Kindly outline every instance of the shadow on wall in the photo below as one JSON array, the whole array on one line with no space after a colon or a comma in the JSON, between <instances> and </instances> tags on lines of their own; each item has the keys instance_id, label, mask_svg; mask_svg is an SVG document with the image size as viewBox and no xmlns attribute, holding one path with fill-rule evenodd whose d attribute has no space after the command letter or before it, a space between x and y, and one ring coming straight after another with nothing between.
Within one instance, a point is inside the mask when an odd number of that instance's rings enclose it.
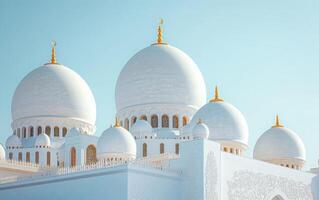
<instances>
[{"instance_id":1,"label":"shadow on wall","mask_svg":"<svg viewBox=\"0 0 319 200\"><path fill-rule=\"evenodd\" d=\"M313 178L311 184L311 188L312 194L314 198L314 200L319 200L319 174Z\"/></svg>"}]
</instances>

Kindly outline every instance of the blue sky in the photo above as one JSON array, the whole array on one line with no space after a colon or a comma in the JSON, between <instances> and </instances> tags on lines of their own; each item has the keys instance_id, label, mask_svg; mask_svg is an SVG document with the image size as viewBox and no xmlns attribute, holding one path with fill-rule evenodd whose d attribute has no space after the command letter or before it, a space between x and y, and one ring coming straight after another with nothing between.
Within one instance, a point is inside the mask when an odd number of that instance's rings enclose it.
<instances>
[{"instance_id":1,"label":"blue sky","mask_svg":"<svg viewBox=\"0 0 319 200\"><path fill-rule=\"evenodd\" d=\"M0 0L0 71L0 143L5 143L5 139L11 134L11 115L10 108L12 95L19 82L28 72L45 63L50 59L50 44L52 40L57 40L57 60L80 74L88 83L94 93L97 104L97 136L113 122L115 112L114 89L118 74L130 57L138 51L154 42L156 37L156 26L160 18L164 18L164 40L189 54L198 65L205 78L208 96L212 96L214 85L218 85L223 98L237 107L245 116L249 125L250 132L248 156L252 156L253 148L258 137L273 124L275 115L279 114L284 125L298 133L305 143L307 154L307 168L316 167L319 156L319 105L319 25L319 2L314 0L270 0L266 1L246 0L205 0L173 1L169 0L153 1L110 1L58 0L52 1L34 0L24 1Z\"/></svg>"}]
</instances>

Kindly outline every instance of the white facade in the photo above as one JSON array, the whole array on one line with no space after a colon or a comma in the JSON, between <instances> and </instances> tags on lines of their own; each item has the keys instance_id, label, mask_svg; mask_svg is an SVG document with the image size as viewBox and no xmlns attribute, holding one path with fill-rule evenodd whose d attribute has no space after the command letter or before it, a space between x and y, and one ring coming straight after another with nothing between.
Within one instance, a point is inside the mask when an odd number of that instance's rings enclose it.
<instances>
[{"instance_id":1,"label":"white facade","mask_svg":"<svg viewBox=\"0 0 319 200\"><path fill-rule=\"evenodd\" d=\"M206 104L206 89L203 78L197 66L191 58L179 49L162 42L161 30L159 26L158 42L142 50L130 59L120 74L116 86L116 122L99 137L94 136L95 129L96 107L94 98L88 86L80 76L68 68L55 62L55 51L53 47L51 62L34 70L19 84L12 101L12 135L8 137L5 147L0 146L0 199L115 199L119 200L130 199L160 200L164 199L215 200L304 200L319 199L319 170L316 166L309 172L303 171L302 167L306 161L304 145L296 133L280 124L277 116L276 124L262 135L256 145L253 158L244 157L249 138L248 125L244 117L237 108L221 99L216 88L215 97Z\"/></svg>"}]
</instances>

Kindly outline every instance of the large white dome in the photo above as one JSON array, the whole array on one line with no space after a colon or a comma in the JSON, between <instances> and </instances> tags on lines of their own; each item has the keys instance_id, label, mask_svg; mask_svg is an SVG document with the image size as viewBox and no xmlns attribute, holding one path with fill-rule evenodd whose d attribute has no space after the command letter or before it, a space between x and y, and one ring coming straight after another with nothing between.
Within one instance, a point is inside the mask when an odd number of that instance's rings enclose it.
<instances>
[{"instance_id":1,"label":"large white dome","mask_svg":"<svg viewBox=\"0 0 319 200\"><path fill-rule=\"evenodd\" d=\"M14 94L12 102L12 109L11 107L13 121L20 119L34 117L51 117L72 118L80 120L94 125L96 118L96 106L94 97L87 83L76 73L72 70L60 64L47 64L34 70L23 79L18 86Z\"/></svg>"},{"instance_id":2,"label":"large white dome","mask_svg":"<svg viewBox=\"0 0 319 200\"><path fill-rule=\"evenodd\" d=\"M130 59L121 72L118 78L116 86L116 105L118 113L124 109L132 106L143 105L161 104L182 105L189 106L197 109L205 103L206 99L206 87L202 75L194 61L186 54L180 50L172 46L164 44L155 44L157 45L152 45L140 51Z\"/></svg>"},{"instance_id":3,"label":"large white dome","mask_svg":"<svg viewBox=\"0 0 319 200\"><path fill-rule=\"evenodd\" d=\"M299 136L296 133L289 129L284 127L272 127L265 132L258 140L255 146L254 151L254 159L266 161L287 160L296 159L294 160L306 161L305 154L305 148L303 143Z\"/></svg>"},{"instance_id":4,"label":"large white dome","mask_svg":"<svg viewBox=\"0 0 319 200\"><path fill-rule=\"evenodd\" d=\"M193 126L200 120L204 121L207 126L208 126L209 130L209 139L222 142L236 142L243 145L248 146L248 138L249 134L248 127L247 123L244 117L240 111L232 105L226 102L222 101L218 101L214 102L209 102L199 110L196 113L192 119L191 123Z\"/></svg>"}]
</instances>

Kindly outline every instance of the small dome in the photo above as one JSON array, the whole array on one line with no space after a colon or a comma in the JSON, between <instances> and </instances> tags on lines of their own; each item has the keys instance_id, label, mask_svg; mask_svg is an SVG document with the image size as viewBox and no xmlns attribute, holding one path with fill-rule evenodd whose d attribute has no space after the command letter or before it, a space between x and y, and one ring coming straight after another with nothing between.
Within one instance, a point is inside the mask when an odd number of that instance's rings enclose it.
<instances>
[{"instance_id":1,"label":"small dome","mask_svg":"<svg viewBox=\"0 0 319 200\"><path fill-rule=\"evenodd\" d=\"M218 97L218 91L215 87L215 98L213 99L197 111L191 121L191 124L194 126L199 119L203 120L208 127L210 132L209 139L219 142L228 142L226 143L232 142L244 147L245 149L248 145L248 126L246 121L244 117L240 111L235 107L229 103L224 101Z\"/></svg>"},{"instance_id":2,"label":"small dome","mask_svg":"<svg viewBox=\"0 0 319 200\"><path fill-rule=\"evenodd\" d=\"M151 126L147 121L143 120L137 120L132 126L130 130L130 131L134 137L139 138L146 136L153 136L153 130Z\"/></svg>"},{"instance_id":3,"label":"small dome","mask_svg":"<svg viewBox=\"0 0 319 200\"><path fill-rule=\"evenodd\" d=\"M195 126L193 129L193 137L196 139L208 139L209 135L209 129L206 124L202 123L204 122L199 121Z\"/></svg>"},{"instance_id":4,"label":"small dome","mask_svg":"<svg viewBox=\"0 0 319 200\"><path fill-rule=\"evenodd\" d=\"M5 160L5 150L2 144L0 144L0 160Z\"/></svg>"},{"instance_id":5,"label":"small dome","mask_svg":"<svg viewBox=\"0 0 319 200\"><path fill-rule=\"evenodd\" d=\"M130 59L122 70L118 78L116 85L116 90L115 94L116 100L116 107L118 112L130 107L140 105L168 105L183 105L197 109L205 103L206 99L206 86L202 75L196 64L188 55L177 48L166 44L156 44L145 48L140 51Z\"/></svg>"},{"instance_id":6,"label":"small dome","mask_svg":"<svg viewBox=\"0 0 319 200\"><path fill-rule=\"evenodd\" d=\"M51 117L72 118L89 123L94 126L96 118L96 105L94 97L87 83L75 72L69 68L59 64L45 64L45 65L37 68L28 74L19 84L14 94L12 101L12 106L11 108L13 121L25 118L38 117Z\"/></svg>"},{"instance_id":7,"label":"small dome","mask_svg":"<svg viewBox=\"0 0 319 200\"><path fill-rule=\"evenodd\" d=\"M113 158L125 160L131 160L136 158L136 143L133 137L130 132L129 132L125 129L119 126L115 126L107 129L106 129L100 137L97 143L97 156L99 160L104 159L111 159Z\"/></svg>"},{"instance_id":8,"label":"small dome","mask_svg":"<svg viewBox=\"0 0 319 200\"><path fill-rule=\"evenodd\" d=\"M6 147L9 148L18 148L22 147L22 145L20 139L19 140L18 136L15 135L11 135L6 141Z\"/></svg>"},{"instance_id":9,"label":"small dome","mask_svg":"<svg viewBox=\"0 0 319 200\"><path fill-rule=\"evenodd\" d=\"M43 133L42 133L36 138L35 143L35 147L39 148L40 146L40 148L43 147L41 148L45 147L49 147L51 146L51 142L50 139L47 134Z\"/></svg>"},{"instance_id":10,"label":"small dome","mask_svg":"<svg viewBox=\"0 0 319 200\"><path fill-rule=\"evenodd\" d=\"M276 126L276 125L264 132L261 136L257 141L255 146L253 155L254 159L262 160L268 162L276 163L277 164L281 164L280 161L284 161L292 164L296 163L302 166L306 159L305 156L305 148L303 142L297 134L291 130L282 126Z\"/></svg>"}]
</instances>

